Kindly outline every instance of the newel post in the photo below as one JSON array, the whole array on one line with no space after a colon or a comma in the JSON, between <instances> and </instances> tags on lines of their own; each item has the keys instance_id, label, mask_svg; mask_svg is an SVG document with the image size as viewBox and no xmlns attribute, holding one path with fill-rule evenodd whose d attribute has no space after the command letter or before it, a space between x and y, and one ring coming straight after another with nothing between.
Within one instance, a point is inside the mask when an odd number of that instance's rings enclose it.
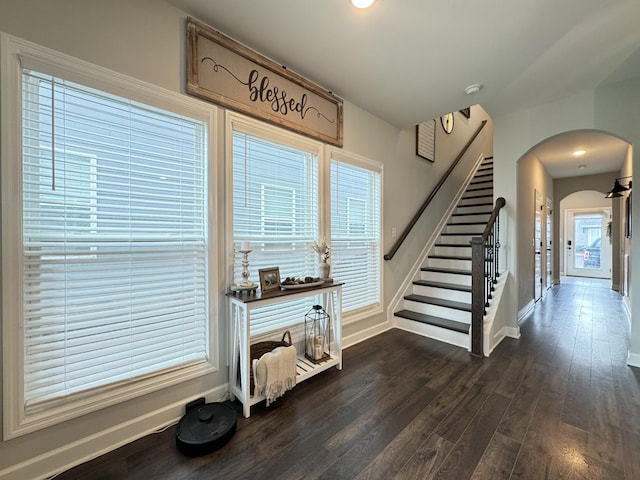
<instances>
[{"instance_id":1,"label":"newel post","mask_svg":"<svg viewBox=\"0 0 640 480\"><path fill-rule=\"evenodd\" d=\"M483 356L483 326L485 306L485 278L485 247L483 237L472 237L471 241L472 253L472 309L471 332L471 354L479 356Z\"/></svg>"}]
</instances>

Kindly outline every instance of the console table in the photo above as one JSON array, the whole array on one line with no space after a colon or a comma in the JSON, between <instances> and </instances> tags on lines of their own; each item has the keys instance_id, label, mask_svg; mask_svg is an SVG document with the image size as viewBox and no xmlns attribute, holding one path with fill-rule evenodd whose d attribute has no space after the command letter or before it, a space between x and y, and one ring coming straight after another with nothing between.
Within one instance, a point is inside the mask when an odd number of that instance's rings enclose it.
<instances>
[{"instance_id":1,"label":"console table","mask_svg":"<svg viewBox=\"0 0 640 480\"><path fill-rule=\"evenodd\" d=\"M230 367L229 380L231 400L238 398L243 405L243 415L248 418L250 414L250 407L264 399L264 397L251 395L249 378L251 365L250 354L251 330L250 326L252 310L259 307L296 300L297 299L322 295L322 306L330 317L331 339L331 358L317 365L305 358L304 351L297 353L297 372L296 383L300 382L332 367L336 366L338 370L342 369L341 316L342 310L342 283L326 283L320 286L288 290L277 290L265 292L246 293L230 292L226 293L229 309L229 317L231 321L230 336L230 354L229 363ZM304 323L302 317L299 322Z\"/></svg>"}]
</instances>

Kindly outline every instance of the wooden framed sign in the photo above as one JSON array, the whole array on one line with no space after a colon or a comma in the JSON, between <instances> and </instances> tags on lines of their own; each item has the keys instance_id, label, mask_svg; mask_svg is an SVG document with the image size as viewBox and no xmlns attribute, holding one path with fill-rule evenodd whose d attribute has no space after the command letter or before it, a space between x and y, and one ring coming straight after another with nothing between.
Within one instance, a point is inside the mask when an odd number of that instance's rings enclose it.
<instances>
[{"instance_id":1,"label":"wooden framed sign","mask_svg":"<svg viewBox=\"0 0 640 480\"><path fill-rule=\"evenodd\" d=\"M228 37L193 19L187 18L187 93L199 97L339 147L343 146L343 100L333 94Z\"/></svg>"}]
</instances>

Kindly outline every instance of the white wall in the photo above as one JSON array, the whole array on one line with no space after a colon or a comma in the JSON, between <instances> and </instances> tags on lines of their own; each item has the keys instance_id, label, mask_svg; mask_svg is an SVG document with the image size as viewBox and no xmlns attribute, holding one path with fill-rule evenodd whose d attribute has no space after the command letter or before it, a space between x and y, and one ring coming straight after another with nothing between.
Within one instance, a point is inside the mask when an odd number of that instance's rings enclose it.
<instances>
[{"instance_id":1,"label":"white wall","mask_svg":"<svg viewBox=\"0 0 640 480\"><path fill-rule=\"evenodd\" d=\"M18 37L172 91L184 93L185 76L186 14L161 0L3 0L0 4L0 31ZM218 254L219 316L219 364L223 367L215 374L184 382L178 386L125 402L38 432L0 443L0 478L37 478L43 474L67 467L143 435L160 426L174 422L181 416L185 402L206 394L209 401L218 400L224 393L227 380L225 307L223 292L228 283L225 250L222 240ZM457 114L454 134L447 136L438 132L438 162L432 163L415 156L415 128L399 130L345 100L344 111L344 150L384 163L383 205L384 227L384 254L392 246L391 227L401 231L451 162L462 139L484 119L490 120L484 110L474 107L470 121ZM407 274L430 229L448 204L440 198L420 222L394 260L384 263L384 306L388 304ZM343 328L347 343L354 343L389 327L385 313L348 324ZM220 180L218 196L218 229L224 231L224 194L223 147L220 142L215 152L211 152L211 161ZM480 143L485 152L491 153L491 126ZM454 176L454 184L464 174ZM220 111L219 126L224 125ZM3 215L9 210L3 204Z\"/></svg>"},{"instance_id":2,"label":"white wall","mask_svg":"<svg viewBox=\"0 0 640 480\"><path fill-rule=\"evenodd\" d=\"M596 127L602 129L608 129L618 134L633 145L632 171L640 171L640 76L636 78L598 89L596 100ZM631 310L632 314L631 337L631 345L629 353L629 363L640 368L640 294L635 292L640 286L640 261L638 242L640 237L637 232L631 240L629 251L636 250L636 255L631 255ZM633 196L632 221L633 225L640 225L640 196ZM624 169L628 175L629 165L625 163Z\"/></svg>"},{"instance_id":3,"label":"white wall","mask_svg":"<svg viewBox=\"0 0 640 480\"><path fill-rule=\"evenodd\" d=\"M518 257L517 269L519 273L518 284L518 306L519 310L526 308L534 301L535 287L535 253L536 249L534 245L535 235L535 191L540 192L542 204L546 205L547 198L554 199L553 181L534 151L528 153L518 161L517 170L517 194L518 201L517 210L518 214L517 219ZM543 283L546 276L546 248L540 248L540 258L541 276ZM546 229L546 210L542 210L541 215L541 233L544 240Z\"/></svg>"},{"instance_id":4,"label":"white wall","mask_svg":"<svg viewBox=\"0 0 640 480\"><path fill-rule=\"evenodd\" d=\"M516 188L516 162L530 149L547 138L567 131L583 129L595 129L611 133L624 139L633 145L640 145L640 77L630 80L594 90L581 92L555 102L519 111L515 113L494 118L494 160L496 167L496 194L504 196L507 201L509 219L505 235L511 240L516 236L517 193ZM632 295L632 325L630 359L633 364L640 366L640 294ZM640 285L640 259L638 255L632 257L632 290ZM507 247L507 262L512 267L517 264L516 248ZM633 203L633 222L640 221L637 196ZM635 147L633 157L634 170L640 168L639 148ZM517 318L517 304L509 305L513 318ZM519 272L516 266L514 271L517 282ZM631 243L636 244L638 235Z\"/></svg>"}]
</instances>

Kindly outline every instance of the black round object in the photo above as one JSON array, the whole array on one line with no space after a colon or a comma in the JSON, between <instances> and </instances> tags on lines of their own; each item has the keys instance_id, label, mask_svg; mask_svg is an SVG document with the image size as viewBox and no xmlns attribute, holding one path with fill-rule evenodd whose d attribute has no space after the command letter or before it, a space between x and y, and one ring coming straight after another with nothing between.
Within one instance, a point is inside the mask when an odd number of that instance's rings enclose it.
<instances>
[{"instance_id":1,"label":"black round object","mask_svg":"<svg viewBox=\"0 0 640 480\"><path fill-rule=\"evenodd\" d=\"M220 448L230 441L236 430L237 420L237 415L233 407L227 403L208 403L191 408L181 419L178 424L176 434L176 445L179 451L188 456L197 456L207 454Z\"/></svg>"}]
</instances>

